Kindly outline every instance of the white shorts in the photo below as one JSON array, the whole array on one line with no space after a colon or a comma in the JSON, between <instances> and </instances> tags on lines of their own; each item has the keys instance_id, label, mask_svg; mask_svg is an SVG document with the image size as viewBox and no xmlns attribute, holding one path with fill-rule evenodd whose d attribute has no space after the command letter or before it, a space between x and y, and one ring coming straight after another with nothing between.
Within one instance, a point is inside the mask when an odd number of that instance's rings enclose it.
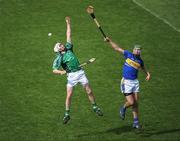
<instances>
[{"instance_id":1,"label":"white shorts","mask_svg":"<svg viewBox=\"0 0 180 141\"><path fill-rule=\"evenodd\" d=\"M67 85L69 87L73 87L79 83L81 83L84 87L84 85L88 84L88 80L86 76L84 71L82 70L78 70L80 71L68 73L67 76L67 82L68 80Z\"/></svg>"},{"instance_id":2,"label":"white shorts","mask_svg":"<svg viewBox=\"0 0 180 141\"><path fill-rule=\"evenodd\" d=\"M126 79L122 78L121 83L121 92L125 94L135 93L139 92L139 81L137 79L133 80Z\"/></svg>"}]
</instances>

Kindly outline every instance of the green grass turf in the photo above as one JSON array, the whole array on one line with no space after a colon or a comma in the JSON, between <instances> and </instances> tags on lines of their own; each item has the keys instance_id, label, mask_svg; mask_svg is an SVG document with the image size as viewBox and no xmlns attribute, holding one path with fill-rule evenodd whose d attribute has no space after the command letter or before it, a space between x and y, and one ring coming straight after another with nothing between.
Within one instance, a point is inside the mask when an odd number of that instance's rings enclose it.
<instances>
[{"instance_id":1,"label":"green grass turf","mask_svg":"<svg viewBox=\"0 0 180 141\"><path fill-rule=\"evenodd\" d=\"M180 11L180 1L178 0L172 0L174 1L168 0L157 0L159 1L155 0L133 0L141 4L146 8L150 10L155 14L159 16L161 18L168 21L171 25L175 27L180 31L180 17L179 19Z\"/></svg>"},{"instance_id":2,"label":"green grass turf","mask_svg":"<svg viewBox=\"0 0 180 141\"><path fill-rule=\"evenodd\" d=\"M180 55L180 34L164 23L134 3L130 0L106 0L102 1L62 0L33 0L29 1L21 0L0 0L0 67L0 141L63 141L68 140L77 141L110 141L117 140L130 141L134 140L141 141L176 141L180 139L180 114L179 91ZM141 82L140 107L140 119L143 126L143 131L136 131L131 128L132 121L130 108L128 111L126 120L122 122L119 118L119 107L122 103L124 98L119 90L119 84L121 77L121 69L124 60L122 56L115 52L103 42L102 37L96 27L89 15L84 11L88 4L94 5L96 11L96 15L106 33L125 49L131 50L133 44L138 43L143 45L143 57L147 67L152 74L152 80L149 82L145 82L143 73L138 74ZM97 102L104 111L104 117L98 117L92 112L90 104L81 86L77 86L74 93L71 110L71 117L72 119L68 125L63 125L62 122L64 111L66 76L56 76L52 74L51 64L54 58L53 47L54 43L59 40L65 42L65 32L66 28L64 19L66 15L70 15L72 20L72 36L76 54L81 62L95 56L98 60L93 64L88 66L85 70L97 99ZM48 32L53 32L52 38L47 36ZM179 6L172 9L178 11ZM178 16L175 20L179 21ZM169 12L164 8L165 12Z\"/></svg>"}]
</instances>

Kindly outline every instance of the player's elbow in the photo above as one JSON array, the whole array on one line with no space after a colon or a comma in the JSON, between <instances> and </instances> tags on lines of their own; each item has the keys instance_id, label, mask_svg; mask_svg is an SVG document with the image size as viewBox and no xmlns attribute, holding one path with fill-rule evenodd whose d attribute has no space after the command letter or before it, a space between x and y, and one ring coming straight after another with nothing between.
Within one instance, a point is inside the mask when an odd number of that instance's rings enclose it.
<instances>
[{"instance_id":1,"label":"player's elbow","mask_svg":"<svg viewBox=\"0 0 180 141\"><path fill-rule=\"evenodd\" d=\"M121 49L119 47L115 47L114 50L118 52L121 52Z\"/></svg>"},{"instance_id":2,"label":"player's elbow","mask_svg":"<svg viewBox=\"0 0 180 141\"><path fill-rule=\"evenodd\" d=\"M114 47L115 52L116 51L119 51L119 48L118 47Z\"/></svg>"},{"instance_id":3,"label":"player's elbow","mask_svg":"<svg viewBox=\"0 0 180 141\"><path fill-rule=\"evenodd\" d=\"M66 34L67 38L70 38L71 36L71 30L67 30Z\"/></svg>"}]
</instances>

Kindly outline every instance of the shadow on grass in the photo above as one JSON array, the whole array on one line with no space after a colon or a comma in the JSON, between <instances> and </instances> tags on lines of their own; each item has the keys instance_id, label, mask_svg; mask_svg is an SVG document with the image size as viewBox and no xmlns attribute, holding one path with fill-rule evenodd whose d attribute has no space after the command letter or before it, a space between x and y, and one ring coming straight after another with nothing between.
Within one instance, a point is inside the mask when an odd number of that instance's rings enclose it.
<instances>
[{"instance_id":1,"label":"shadow on grass","mask_svg":"<svg viewBox=\"0 0 180 141\"><path fill-rule=\"evenodd\" d=\"M135 130L131 127L133 126L122 126L122 127L111 129L106 130L105 132L108 133L120 134L134 131Z\"/></svg>"},{"instance_id":2,"label":"shadow on grass","mask_svg":"<svg viewBox=\"0 0 180 141\"><path fill-rule=\"evenodd\" d=\"M84 134L80 134L76 136L78 137L93 136L94 136L107 133L111 133L120 134L128 132L131 132L133 130L131 126L125 126L121 127L112 129L109 129L105 131L97 132L93 132Z\"/></svg>"},{"instance_id":3,"label":"shadow on grass","mask_svg":"<svg viewBox=\"0 0 180 141\"><path fill-rule=\"evenodd\" d=\"M133 132L138 135L144 137L150 137L154 135L160 135L164 134L173 133L180 132L180 128L176 129L171 129L167 130L157 131L154 129L133 129L132 126L121 126L123 127L114 128L99 132L92 132L84 134L80 134L75 137L79 137L93 136L109 133L113 133L117 135L120 135L124 133Z\"/></svg>"},{"instance_id":4,"label":"shadow on grass","mask_svg":"<svg viewBox=\"0 0 180 141\"><path fill-rule=\"evenodd\" d=\"M173 133L180 132L180 128L176 129L172 129L159 131L153 130L143 130L140 132L138 132L139 135L145 137L149 137L155 135L160 135L164 134Z\"/></svg>"},{"instance_id":5,"label":"shadow on grass","mask_svg":"<svg viewBox=\"0 0 180 141\"><path fill-rule=\"evenodd\" d=\"M156 129L148 129L144 128L140 129L133 129L132 126L125 126L118 128L110 129L106 131L107 133L110 132L120 135L120 134L128 132L134 132L134 133L143 137L149 137L155 135L160 135L164 134L173 133L180 132L180 128L175 129L171 129L159 131L156 131Z\"/></svg>"}]
</instances>

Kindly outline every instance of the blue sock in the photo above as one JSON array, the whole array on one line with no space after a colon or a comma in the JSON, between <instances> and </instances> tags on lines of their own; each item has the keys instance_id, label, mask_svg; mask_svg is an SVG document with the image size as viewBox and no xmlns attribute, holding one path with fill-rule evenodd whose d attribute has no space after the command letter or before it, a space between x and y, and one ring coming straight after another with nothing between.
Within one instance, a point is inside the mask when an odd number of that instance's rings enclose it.
<instances>
[{"instance_id":1,"label":"blue sock","mask_svg":"<svg viewBox=\"0 0 180 141\"><path fill-rule=\"evenodd\" d=\"M139 123L138 117L134 118L134 123L137 124Z\"/></svg>"},{"instance_id":2,"label":"blue sock","mask_svg":"<svg viewBox=\"0 0 180 141\"><path fill-rule=\"evenodd\" d=\"M123 111L126 112L126 108L127 107L123 106Z\"/></svg>"}]
</instances>

